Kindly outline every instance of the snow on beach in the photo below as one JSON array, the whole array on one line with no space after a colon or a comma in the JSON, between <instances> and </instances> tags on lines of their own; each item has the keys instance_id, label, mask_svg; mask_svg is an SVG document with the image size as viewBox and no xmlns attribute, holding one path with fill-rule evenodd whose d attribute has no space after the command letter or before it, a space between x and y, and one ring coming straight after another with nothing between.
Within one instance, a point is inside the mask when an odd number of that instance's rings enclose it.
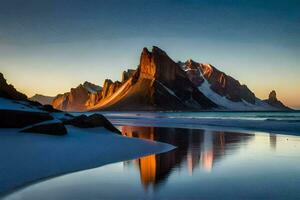
<instances>
[{"instance_id":1,"label":"snow on beach","mask_svg":"<svg viewBox=\"0 0 300 200\"><path fill-rule=\"evenodd\" d=\"M14 100L3 98L0 97L0 110L15 110L31 112L45 112L38 108L29 104L28 102L24 101L20 101Z\"/></svg>"},{"instance_id":2,"label":"snow on beach","mask_svg":"<svg viewBox=\"0 0 300 200\"><path fill-rule=\"evenodd\" d=\"M71 126L67 126L68 132L67 136L53 136L40 134L18 133L18 129L0 129L0 148L1 146L0 157L1 162L0 169L0 194L5 193L23 185L45 178L58 175L101 166L106 164L135 158L147 155L172 150L174 146L162 143L145 140L124 137L110 132L103 128L98 128L82 129Z\"/></svg>"},{"instance_id":3,"label":"snow on beach","mask_svg":"<svg viewBox=\"0 0 300 200\"><path fill-rule=\"evenodd\" d=\"M71 126L67 126L68 134L64 136L54 136L38 134L22 133L18 133L19 129L0 129L0 145L1 149L0 154L1 163L0 168L0 194L3 194L16 188L41 179L58 175L101 166L110 163L132 159L151 154L159 153L171 150L174 146L157 142L125 137L112 133L103 128L82 129ZM242 130L252 130L269 132L274 133L300 135L300 113L287 112L283 113L271 113L267 112L257 113L256 112L250 113L245 112L237 113L223 112L225 113L211 112L188 113L164 112L101 112L115 125L152 126L220 130L224 131L229 130L235 131ZM39 109L24 102L13 101L0 98L0 109L44 112ZM51 121L41 122L42 123L57 122L58 118L66 117L64 112L60 113L50 113L55 119ZM93 114L93 112L88 113L71 113L74 115Z\"/></svg>"}]
</instances>

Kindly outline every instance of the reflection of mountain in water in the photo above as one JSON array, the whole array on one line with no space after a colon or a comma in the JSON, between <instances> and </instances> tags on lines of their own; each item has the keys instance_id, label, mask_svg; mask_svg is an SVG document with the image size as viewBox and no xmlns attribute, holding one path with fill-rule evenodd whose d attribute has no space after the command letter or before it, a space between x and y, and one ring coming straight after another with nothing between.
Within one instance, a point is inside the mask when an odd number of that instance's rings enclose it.
<instances>
[{"instance_id":1,"label":"reflection of mountain in water","mask_svg":"<svg viewBox=\"0 0 300 200\"><path fill-rule=\"evenodd\" d=\"M217 160L219 160L226 155L226 151L236 150L241 145L235 145L233 144L246 142L255 135L247 134L223 132L212 132L196 129L163 128L147 127L123 126L122 129L122 134L130 137L134 137L158 141L168 143L177 146L177 148L169 152L156 155L152 155L140 158L134 161L139 168L142 185L147 189L149 185L157 186L162 182L163 182L174 169L181 169L186 168L191 176L194 169L198 166L204 170L211 171L214 164Z\"/></svg>"},{"instance_id":2,"label":"reflection of mountain in water","mask_svg":"<svg viewBox=\"0 0 300 200\"><path fill-rule=\"evenodd\" d=\"M270 143L271 148L275 150L276 148L277 143L277 139L276 135L272 134L271 133L269 137Z\"/></svg>"}]
</instances>

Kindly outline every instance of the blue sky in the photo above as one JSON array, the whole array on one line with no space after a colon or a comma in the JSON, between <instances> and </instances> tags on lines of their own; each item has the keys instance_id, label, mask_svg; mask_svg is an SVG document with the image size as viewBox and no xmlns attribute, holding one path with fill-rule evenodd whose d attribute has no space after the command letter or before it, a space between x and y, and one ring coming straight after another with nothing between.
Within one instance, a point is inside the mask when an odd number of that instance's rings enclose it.
<instances>
[{"instance_id":1,"label":"blue sky","mask_svg":"<svg viewBox=\"0 0 300 200\"><path fill-rule=\"evenodd\" d=\"M212 0L208 1L192 0L111 0L107 1L95 0L1 0L0 13L0 71L4 73L9 82L13 83L16 87L30 96L36 93L51 95L64 92L86 80L102 85L105 78L120 79L121 72L128 68L135 68L139 61L139 56L143 47L159 46L167 52L175 61L180 60L184 61L190 58L200 62L208 62L246 84L261 98L266 98L270 90L275 89L282 100L289 105L295 107L300 107L300 81L299 77L300 71L299 63L300 47L300 1L268 1L254 0L250 1L242 0L238 1Z\"/></svg>"}]
</instances>

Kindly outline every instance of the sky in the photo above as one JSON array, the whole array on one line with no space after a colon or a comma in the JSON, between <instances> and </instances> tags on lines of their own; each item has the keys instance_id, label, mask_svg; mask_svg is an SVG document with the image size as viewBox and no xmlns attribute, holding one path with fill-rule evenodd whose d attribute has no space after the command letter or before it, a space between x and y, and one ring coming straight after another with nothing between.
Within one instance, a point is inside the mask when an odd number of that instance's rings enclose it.
<instances>
[{"instance_id":1,"label":"sky","mask_svg":"<svg viewBox=\"0 0 300 200\"><path fill-rule=\"evenodd\" d=\"M139 62L139 56L144 46L150 48L155 45L165 50L174 61L185 61L190 58L196 61L209 63L245 84L260 98L265 99L271 90L276 90L279 99L291 107L300 108L300 11L300 1L296 0L206 0L74 0L0 0L0 70L9 82L13 84L17 89L32 97L35 93L54 96L59 93L63 93L85 81L89 81L102 86L104 79L120 80L122 71L131 68L135 69Z\"/></svg>"}]
</instances>

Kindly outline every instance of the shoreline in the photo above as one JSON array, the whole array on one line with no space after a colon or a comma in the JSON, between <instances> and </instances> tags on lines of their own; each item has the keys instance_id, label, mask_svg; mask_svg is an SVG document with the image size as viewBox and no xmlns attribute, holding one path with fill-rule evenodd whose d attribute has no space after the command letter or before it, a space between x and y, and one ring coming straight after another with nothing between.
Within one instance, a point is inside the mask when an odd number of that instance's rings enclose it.
<instances>
[{"instance_id":1,"label":"shoreline","mask_svg":"<svg viewBox=\"0 0 300 200\"><path fill-rule=\"evenodd\" d=\"M26 186L55 177L99 167L112 163L135 159L144 156L166 152L176 148L169 144L135 138L124 137L111 132L103 128L86 128L82 129L71 126L66 126L69 134L62 136L55 136L25 133L18 133L19 129L0 129L0 144L2 148L2 152L0 152L0 158L5 165L0 166L0 199ZM187 116L183 114L178 116L167 116L160 113L122 113L107 112L109 113L101 113L115 126L133 126L201 129L215 131L234 132L268 134L273 134L295 136L300 136L300 124L297 120L293 121L289 119L279 120L243 119L216 117ZM89 113L84 112L82 113L71 113L76 115L83 114L94 114L93 112ZM53 114L53 118L57 118L56 114Z\"/></svg>"},{"instance_id":2,"label":"shoreline","mask_svg":"<svg viewBox=\"0 0 300 200\"><path fill-rule=\"evenodd\" d=\"M275 115L274 118L270 118L263 116L258 118L254 116L246 117L237 117L215 116L189 116L189 113L183 113L179 116L175 115L173 116L168 113L125 113L119 112L121 113L101 113L108 119L116 126L128 125L135 126L167 127L179 128L202 129L208 129L217 131L222 130L234 131L263 132L275 134L280 134L296 136L300 136L300 115L294 118L289 117L284 119L277 120Z\"/></svg>"},{"instance_id":3,"label":"shoreline","mask_svg":"<svg viewBox=\"0 0 300 200\"><path fill-rule=\"evenodd\" d=\"M287 135L290 136L300 136L300 123L291 124L288 128L289 129L297 128L295 131L291 130L286 130L286 127L276 129L272 129L273 123L268 124L268 126L257 124L261 121L255 121L253 120L252 124L249 124L248 121L236 121L232 120L227 123L222 124L223 119L219 121L209 122L205 121L200 124L188 124L188 122L182 122L182 124L173 124L169 122L166 125L162 122L141 122L143 123L137 122L116 122L108 117L109 120L116 126L125 126L123 125L132 126L155 127L175 128L198 129L202 129L214 131L236 132L240 131L244 133L259 132L267 134ZM232 123L236 123L239 125L232 125ZM280 126L280 124L277 125Z\"/></svg>"},{"instance_id":4,"label":"shoreline","mask_svg":"<svg viewBox=\"0 0 300 200\"><path fill-rule=\"evenodd\" d=\"M222 130L243 131L252 131L265 132L275 134L279 134L300 136L300 111L272 112L274 116L268 112L255 112L257 111L245 112L240 111L232 112L179 112L141 112L137 111L125 112L108 112L104 111L102 112L71 112L71 114L76 115L84 114L89 115L96 113L104 115L110 122L116 126L128 125L137 126L166 127L201 129ZM230 113L234 113L231 117Z\"/></svg>"}]
</instances>

